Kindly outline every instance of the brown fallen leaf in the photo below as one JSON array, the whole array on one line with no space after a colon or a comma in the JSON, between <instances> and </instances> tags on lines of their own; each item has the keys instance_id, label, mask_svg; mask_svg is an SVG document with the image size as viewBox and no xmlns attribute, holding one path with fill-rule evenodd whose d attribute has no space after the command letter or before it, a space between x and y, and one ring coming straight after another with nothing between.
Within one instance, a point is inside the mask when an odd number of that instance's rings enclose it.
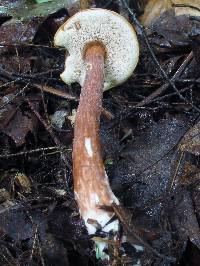
<instances>
[{"instance_id":1,"label":"brown fallen leaf","mask_svg":"<svg viewBox=\"0 0 200 266\"><path fill-rule=\"evenodd\" d=\"M196 65L196 75L197 79L199 77L200 65L200 27L193 27L191 32L190 35L191 45L195 59L197 64ZM200 22L199 23L200 25Z\"/></svg>"},{"instance_id":2,"label":"brown fallen leaf","mask_svg":"<svg viewBox=\"0 0 200 266\"><path fill-rule=\"evenodd\" d=\"M174 229L174 231L178 233L180 240L186 243L187 239L189 238L192 243L199 248L200 248L200 230L197 218L194 207L194 205L192 197L192 193L186 190L183 190L176 194L175 200L171 203L169 215L171 224Z\"/></svg>"},{"instance_id":3,"label":"brown fallen leaf","mask_svg":"<svg viewBox=\"0 0 200 266\"><path fill-rule=\"evenodd\" d=\"M0 204L1 204L6 201L10 199L10 195L8 191L6 189L2 188L0 190Z\"/></svg>"},{"instance_id":4,"label":"brown fallen leaf","mask_svg":"<svg viewBox=\"0 0 200 266\"><path fill-rule=\"evenodd\" d=\"M15 175L15 179L16 183L21 189L24 192L28 192L26 193L30 192L31 188L31 183L29 178L25 174L18 172Z\"/></svg>"},{"instance_id":5,"label":"brown fallen leaf","mask_svg":"<svg viewBox=\"0 0 200 266\"><path fill-rule=\"evenodd\" d=\"M170 49L175 49L175 50L179 49L183 47L191 48L191 40L190 36L192 32L198 33L198 31L200 24L199 20L191 20L189 16L185 15L177 16L175 14L175 9L169 9L161 14L160 16L154 19L148 27L148 36L150 41L158 50L158 52L162 51L164 52Z\"/></svg>"},{"instance_id":6,"label":"brown fallen leaf","mask_svg":"<svg viewBox=\"0 0 200 266\"><path fill-rule=\"evenodd\" d=\"M17 147L22 145L25 143L25 139L28 133L30 132L34 134L35 131L37 127L38 122L34 115L29 112L24 111L20 109L17 105L12 104L8 104L3 110L0 110L0 131L10 137L14 142ZM35 108L38 109L39 107L40 98L38 98L37 101L34 101Z\"/></svg>"},{"instance_id":7,"label":"brown fallen leaf","mask_svg":"<svg viewBox=\"0 0 200 266\"><path fill-rule=\"evenodd\" d=\"M25 43L31 43L34 38L37 31L43 19L41 18L33 18L30 20L26 20L22 21L13 19L9 20L1 25L0 30L0 43L3 45L9 45Z\"/></svg>"},{"instance_id":8,"label":"brown fallen leaf","mask_svg":"<svg viewBox=\"0 0 200 266\"><path fill-rule=\"evenodd\" d=\"M180 150L182 151L191 153L197 156L200 155L200 121L197 123L192 127L188 130L182 139L179 145Z\"/></svg>"},{"instance_id":9,"label":"brown fallen leaf","mask_svg":"<svg viewBox=\"0 0 200 266\"><path fill-rule=\"evenodd\" d=\"M113 203L112 206L114 210L115 214L121 223L122 225L128 240L131 243L135 243L135 241L136 241L143 246L153 254L160 258L170 261L174 262L175 260L175 258L173 257L167 256L160 253L155 249L146 241L145 237L150 236L153 240L155 236L157 235L152 232L149 232L145 230L141 230L134 225L132 221L131 223L131 218L132 216L130 212L122 206L118 205L117 205Z\"/></svg>"},{"instance_id":10,"label":"brown fallen leaf","mask_svg":"<svg viewBox=\"0 0 200 266\"><path fill-rule=\"evenodd\" d=\"M143 25L148 26L153 20L153 19L158 17L165 11L172 7L170 1L168 0L149 0L145 7L144 13L140 18L141 21Z\"/></svg>"},{"instance_id":11,"label":"brown fallen leaf","mask_svg":"<svg viewBox=\"0 0 200 266\"><path fill-rule=\"evenodd\" d=\"M157 18L163 13L168 10L173 8L176 16L187 14L191 15L192 16L199 16L200 14L200 1L198 0L153 0L149 0L145 7L144 13L141 17L140 19L143 25L147 26L151 24L155 18Z\"/></svg>"}]
</instances>

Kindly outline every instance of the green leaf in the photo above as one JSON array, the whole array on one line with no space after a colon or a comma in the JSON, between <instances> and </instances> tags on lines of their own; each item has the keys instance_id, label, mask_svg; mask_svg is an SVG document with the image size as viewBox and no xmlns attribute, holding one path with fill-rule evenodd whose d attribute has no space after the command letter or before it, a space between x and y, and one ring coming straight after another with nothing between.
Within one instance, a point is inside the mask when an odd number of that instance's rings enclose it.
<instances>
[{"instance_id":1,"label":"green leaf","mask_svg":"<svg viewBox=\"0 0 200 266\"><path fill-rule=\"evenodd\" d=\"M34 0L37 2L35 3L41 4L42 3L51 2L53 0Z\"/></svg>"},{"instance_id":2,"label":"green leaf","mask_svg":"<svg viewBox=\"0 0 200 266\"><path fill-rule=\"evenodd\" d=\"M7 0L0 0L0 14L4 15L11 16L15 19L25 20L26 19L34 17L45 17L53 13L54 13L60 9L65 7L66 0L34 0L35 1L27 0L17 0L11 1L8 5ZM37 1L38 3L34 2ZM40 1L40 4L38 4L39 2Z\"/></svg>"}]
</instances>

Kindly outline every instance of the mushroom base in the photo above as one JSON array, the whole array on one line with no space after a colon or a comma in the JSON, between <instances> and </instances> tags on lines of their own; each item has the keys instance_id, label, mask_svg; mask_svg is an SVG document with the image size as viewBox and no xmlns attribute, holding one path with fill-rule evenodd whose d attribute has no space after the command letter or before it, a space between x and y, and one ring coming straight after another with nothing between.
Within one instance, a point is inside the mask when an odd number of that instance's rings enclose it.
<instances>
[{"instance_id":1,"label":"mushroom base","mask_svg":"<svg viewBox=\"0 0 200 266\"><path fill-rule=\"evenodd\" d=\"M105 238L101 238L101 240L96 240L94 237L96 255L97 259L103 259L101 260L107 259L109 262L109 256L106 252L106 251L108 248L108 240L112 240L110 241L116 240L119 229L119 221L117 220L113 221L109 223L110 219L110 215L107 212L103 211L100 214L99 211L97 213L93 212L93 213L90 212L86 215L89 217L96 217L95 220L96 224L104 224L104 225L101 230L106 233L107 233L107 236ZM90 219L85 219L83 218L88 231L88 234L95 234L98 227L96 228L90 223Z\"/></svg>"},{"instance_id":2,"label":"mushroom base","mask_svg":"<svg viewBox=\"0 0 200 266\"><path fill-rule=\"evenodd\" d=\"M90 210L82 216L85 222L88 232L89 235L95 234L98 229L104 231L102 232L110 233L114 232L112 233L118 232L119 226L119 224L117 220L114 221L109 223L113 215L111 215L106 211L98 209L97 210L98 206L97 206L96 210Z\"/></svg>"}]
</instances>

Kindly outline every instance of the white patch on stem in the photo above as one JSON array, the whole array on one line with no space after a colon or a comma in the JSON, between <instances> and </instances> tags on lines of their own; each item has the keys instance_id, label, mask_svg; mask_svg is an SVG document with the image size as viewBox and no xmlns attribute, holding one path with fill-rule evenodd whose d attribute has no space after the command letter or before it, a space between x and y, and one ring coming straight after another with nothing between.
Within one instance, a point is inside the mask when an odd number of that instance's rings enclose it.
<instances>
[{"instance_id":1,"label":"white patch on stem","mask_svg":"<svg viewBox=\"0 0 200 266\"><path fill-rule=\"evenodd\" d=\"M93 203L95 205L99 204L100 201L98 195L95 193L94 192L91 196L91 200Z\"/></svg>"},{"instance_id":2,"label":"white patch on stem","mask_svg":"<svg viewBox=\"0 0 200 266\"><path fill-rule=\"evenodd\" d=\"M142 266L141 261L139 259L136 264L133 264L133 266Z\"/></svg>"},{"instance_id":3,"label":"white patch on stem","mask_svg":"<svg viewBox=\"0 0 200 266\"><path fill-rule=\"evenodd\" d=\"M75 199L78 200L79 198L79 196L77 192L75 191L74 190Z\"/></svg>"},{"instance_id":4,"label":"white patch on stem","mask_svg":"<svg viewBox=\"0 0 200 266\"><path fill-rule=\"evenodd\" d=\"M87 152L90 158L91 156L92 158L93 154L92 146L91 139L89 138L85 138L85 147Z\"/></svg>"},{"instance_id":5,"label":"white patch on stem","mask_svg":"<svg viewBox=\"0 0 200 266\"><path fill-rule=\"evenodd\" d=\"M136 252L143 252L144 251L144 247L139 245L133 245L136 250Z\"/></svg>"}]
</instances>

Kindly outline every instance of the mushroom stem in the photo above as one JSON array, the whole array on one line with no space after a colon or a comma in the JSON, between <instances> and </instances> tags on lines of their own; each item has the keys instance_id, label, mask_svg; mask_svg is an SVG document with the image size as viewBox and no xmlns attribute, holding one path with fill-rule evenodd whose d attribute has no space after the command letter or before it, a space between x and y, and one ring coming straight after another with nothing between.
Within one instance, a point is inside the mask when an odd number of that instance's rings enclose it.
<instances>
[{"instance_id":1,"label":"mushroom stem","mask_svg":"<svg viewBox=\"0 0 200 266\"><path fill-rule=\"evenodd\" d=\"M82 85L82 89L74 127L73 160L74 193L79 207L80 213L86 225L89 234L94 235L98 228L105 232L105 235L110 241L98 237L93 239L96 245L96 254L98 258L109 259L104 250L108 243L113 243L110 245L114 258L118 249L118 245L116 240L119 227L119 221L112 219L114 213L112 203L119 204L118 200L113 193L110 187L108 178L104 166L101 154L99 132L99 123L102 104L102 95L103 91L122 83L130 77L138 62L139 48L136 34L133 28L123 17L116 13L108 10L100 9L89 9L77 13L60 27L55 36L55 45L65 47L69 53L65 63L66 67L61 77L65 83L70 84L76 82ZM93 1L89 0L83 0L82 3L86 2L89 3ZM109 207L103 209L101 205Z\"/></svg>"},{"instance_id":2,"label":"mushroom stem","mask_svg":"<svg viewBox=\"0 0 200 266\"><path fill-rule=\"evenodd\" d=\"M87 65L87 69L84 84L82 88L74 128L73 157L73 167L74 189L76 199L79 206L80 213L84 220L89 234L94 234L98 227L103 228L103 231L110 232L111 230L115 232L118 231L118 222L115 221L108 225L105 224L109 221L113 214L98 207L102 205L110 206L113 202L118 204L118 200L114 195L110 187L107 175L105 171L100 149L99 126L99 121L101 112L104 77L104 68L105 50L101 45L95 44L87 48L85 55L85 64Z\"/></svg>"}]
</instances>

